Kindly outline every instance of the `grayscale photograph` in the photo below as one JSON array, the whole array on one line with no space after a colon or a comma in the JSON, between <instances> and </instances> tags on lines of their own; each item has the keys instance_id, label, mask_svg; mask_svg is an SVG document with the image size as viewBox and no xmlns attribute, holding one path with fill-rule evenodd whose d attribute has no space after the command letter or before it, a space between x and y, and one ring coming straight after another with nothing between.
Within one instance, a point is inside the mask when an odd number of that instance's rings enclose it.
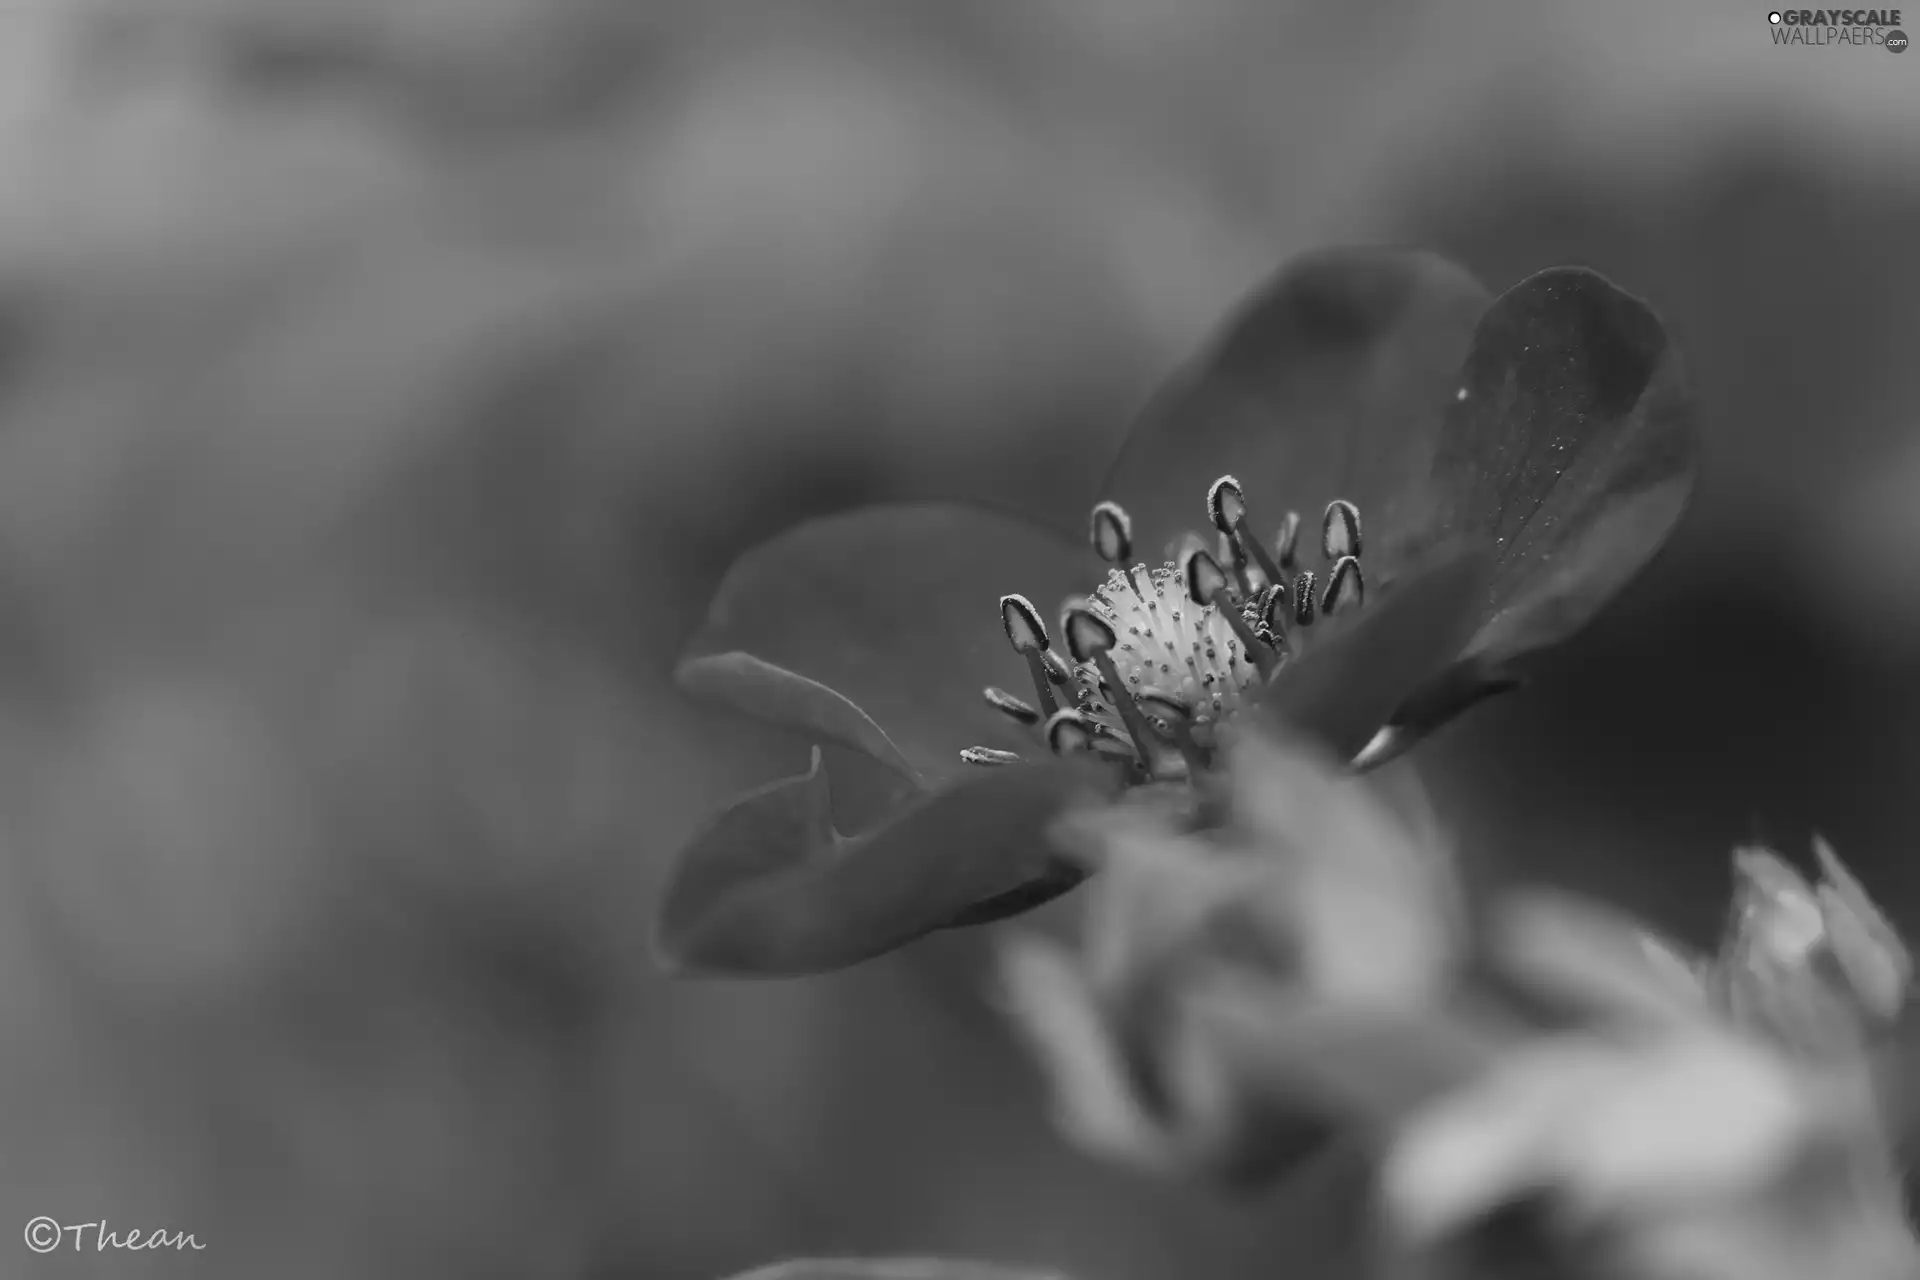
<instances>
[{"instance_id":1,"label":"grayscale photograph","mask_svg":"<svg viewBox=\"0 0 1920 1280\"><path fill-rule=\"evenodd\" d=\"M14 1243L0 1243L2 1280L1920 1280L1920 70L1902 10L1476 0L14 0L0 6L0 1162Z\"/></svg>"}]
</instances>

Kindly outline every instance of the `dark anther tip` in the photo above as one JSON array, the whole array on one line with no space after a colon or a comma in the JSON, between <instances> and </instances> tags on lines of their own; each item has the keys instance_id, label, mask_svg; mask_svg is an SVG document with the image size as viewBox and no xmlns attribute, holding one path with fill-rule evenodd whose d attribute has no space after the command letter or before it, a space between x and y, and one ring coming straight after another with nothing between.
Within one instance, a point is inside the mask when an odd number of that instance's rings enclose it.
<instances>
[{"instance_id":1,"label":"dark anther tip","mask_svg":"<svg viewBox=\"0 0 1920 1280\"><path fill-rule=\"evenodd\" d=\"M1065 756L1091 750L1098 732L1098 723L1083 713L1072 710L1062 710L1049 719L1044 730L1049 749L1056 755Z\"/></svg>"},{"instance_id":2,"label":"dark anther tip","mask_svg":"<svg viewBox=\"0 0 1920 1280\"><path fill-rule=\"evenodd\" d=\"M1084 604L1067 610L1064 620L1067 648L1070 656L1077 662L1091 662L1096 655L1110 651L1118 641L1112 625Z\"/></svg>"},{"instance_id":3,"label":"dark anther tip","mask_svg":"<svg viewBox=\"0 0 1920 1280\"><path fill-rule=\"evenodd\" d=\"M1294 582L1293 597L1293 619L1296 624L1302 626L1312 625L1315 614L1315 600L1314 596L1316 581L1315 574L1311 570L1300 573Z\"/></svg>"},{"instance_id":4,"label":"dark anther tip","mask_svg":"<svg viewBox=\"0 0 1920 1280\"><path fill-rule=\"evenodd\" d=\"M1354 555L1339 557L1329 573L1327 584L1321 602L1321 613L1331 617L1343 609L1360 606L1364 601L1364 581L1359 560Z\"/></svg>"},{"instance_id":5,"label":"dark anther tip","mask_svg":"<svg viewBox=\"0 0 1920 1280\"><path fill-rule=\"evenodd\" d=\"M1288 620L1289 594L1284 584L1269 584L1258 601L1257 621L1276 636L1284 632Z\"/></svg>"},{"instance_id":6,"label":"dark anther tip","mask_svg":"<svg viewBox=\"0 0 1920 1280\"><path fill-rule=\"evenodd\" d=\"M1050 643L1048 633L1040 616L1031 601L1021 595L1013 594L1002 597L1000 603L1004 628L1012 647L1018 652L1045 651Z\"/></svg>"},{"instance_id":7,"label":"dark anther tip","mask_svg":"<svg viewBox=\"0 0 1920 1280\"><path fill-rule=\"evenodd\" d=\"M1203 548L1195 548L1188 553L1182 565L1182 573L1189 597L1196 603L1204 605L1211 603L1215 595L1228 586L1228 580L1217 560Z\"/></svg>"},{"instance_id":8,"label":"dark anther tip","mask_svg":"<svg viewBox=\"0 0 1920 1280\"><path fill-rule=\"evenodd\" d=\"M1209 517L1214 526L1223 533L1232 533L1236 525L1245 515L1244 495L1235 477L1225 474L1214 482L1209 491L1207 500Z\"/></svg>"},{"instance_id":9,"label":"dark anther tip","mask_svg":"<svg viewBox=\"0 0 1920 1280\"><path fill-rule=\"evenodd\" d=\"M1096 553L1102 560L1112 564L1124 564L1132 557L1131 519L1119 505L1110 501L1102 501L1093 507L1090 524L1090 541Z\"/></svg>"},{"instance_id":10,"label":"dark anther tip","mask_svg":"<svg viewBox=\"0 0 1920 1280\"><path fill-rule=\"evenodd\" d=\"M1323 521L1322 550L1329 564L1347 556L1358 557L1362 551L1362 532L1359 512L1352 502L1336 499L1328 505Z\"/></svg>"}]
</instances>

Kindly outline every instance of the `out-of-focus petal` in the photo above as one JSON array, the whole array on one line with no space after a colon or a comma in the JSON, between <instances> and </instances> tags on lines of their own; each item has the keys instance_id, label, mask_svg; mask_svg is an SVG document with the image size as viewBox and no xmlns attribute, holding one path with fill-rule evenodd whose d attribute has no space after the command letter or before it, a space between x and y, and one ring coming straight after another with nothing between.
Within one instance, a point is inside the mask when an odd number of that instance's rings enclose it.
<instances>
[{"instance_id":1,"label":"out-of-focus petal","mask_svg":"<svg viewBox=\"0 0 1920 1280\"><path fill-rule=\"evenodd\" d=\"M1001 955L1004 1000L1013 1024L1034 1052L1048 1080L1056 1119L1063 1132L1088 1150L1121 1163L1163 1172L1177 1165L1176 1143L1163 1124L1141 1105L1135 1080L1098 998L1072 956L1056 946L1039 939L1025 938L1009 940Z\"/></svg>"},{"instance_id":2,"label":"out-of-focus petal","mask_svg":"<svg viewBox=\"0 0 1920 1280\"><path fill-rule=\"evenodd\" d=\"M1698 1022L1709 1013L1704 985L1677 950L1648 934L1639 922L1596 904L1553 892L1537 891L1514 894L1491 912L1488 950L1506 973L1584 1017L1667 1026Z\"/></svg>"},{"instance_id":3,"label":"out-of-focus petal","mask_svg":"<svg viewBox=\"0 0 1920 1280\"><path fill-rule=\"evenodd\" d=\"M1367 561L1387 572L1430 525L1434 506L1424 486L1434 459L1443 409L1489 295L1466 271L1433 253L1411 249L1362 247L1318 250L1291 260L1244 302L1191 361L1172 376L1134 424L1104 483L1103 495L1119 502L1133 517L1136 544L1155 554L1170 540L1202 523L1208 486L1223 474L1234 474L1243 486L1256 525L1267 537L1288 510L1297 510L1312 530L1329 500L1356 502L1365 522Z\"/></svg>"},{"instance_id":4,"label":"out-of-focus petal","mask_svg":"<svg viewBox=\"0 0 1920 1280\"><path fill-rule=\"evenodd\" d=\"M1368 1133L1378 1133L1485 1072L1496 1062L1514 1028L1444 1004L1391 1008L1330 1002L1307 990L1283 991L1257 986L1243 975L1220 975L1197 989L1190 1000L1192 1020L1222 1059L1233 1062L1243 1087L1273 1109L1289 1106L1301 1115L1333 1116Z\"/></svg>"},{"instance_id":5,"label":"out-of-focus petal","mask_svg":"<svg viewBox=\"0 0 1920 1280\"><path fill-rule=\"evenodd\" d=\"M1648 306L1588 269L1561 266L1537 273L1502 294L1480 319L1447 411L1432 477L1446 505L1441 525L1448 533L1485 536L1497 545L1500 569L1490 597L1490 617L1473 644L1474 654L1497 669L1578 629L1643 567L1670 535L1691 492L1698 444L1694 407L1664 328Z\"/></svg>"},{"instance_id":6,"label":"out-of-focus petal","mask_svg":"<svg viewBox=\"0 0 1920 1280\"><path fill-rule=\"evenodd\" d=\"M1060 598L1086 591L1099 577L1094 557L1041 527L1013 516L950 503L872 506L803 523L742 556L724 576L703 625L686 647L676 676L685 689L743 712L861 750L929 785L961 772L960 750L973 745L1032 751L1039 745L981 699L990 684L1031 698L1029 673L1004 633L998 600L1008 593L1024 594L1049 611Z\"/></svg>"},{"instance_id":7,"label":"out-of-focus petal","mask_svg":"<svg viewBox=\"0 0 1920 1280\"><path fill-rule=\"evenodd\" d=\"M1892 925L1824 839L1816 838L1813 846L1822 871L1822 883L1816 888L1829 946L1864 1008L1874 1017L1888 1022L1897 1018L1904 1007L1913 977L1913 958Z\"/></svg>"},{"instance_id":8,"label":"out-of-focus petal","mask_svg":"<svg viewBox=\"0 0 1920 1280\"><path fill-rule=\"evenodd\" d=\"M1461 900L1449 844L1436 828L1412 829L1366 782L1311 744L1275 733L1253 732L1238 742L1230 767L1234 813L1260 845L1285 860L1289 903L1305 984L1325 999L1338 1003L1400 1007L1418 1004L1451 974L1461 943Z\"/></svg>"},{"instance_id":9,"label":"out-of-focus petal","mask_svg":"<svg viewBox=\"0 0 1920 1280\"><path fill-rule=\"evenodd\" d=\"M1411 1239L1432 1239L1461 1229L1482 1214L1532 1192L1551 1191L1575 1212L1595 1220L1692 1199L1728 1200L1755 1193L1782 1176L1827 1118L1827 1108L1811 1082L1756 1042L1703 1030L1642 1043L1615 1043L1582 1034L1550 1038L1514 1055L1475 1086L1437 1105L1405 1128L1383 1168L1383 1197L1391 1221Z\"/></svg>"},{"instance_id":10,"label":"out-of-focus petal","mask_svg":"<svg viewBox=\"0 0 1920 1280\"><path fill-rule=\"evenodd\" d=\"M775 782L739 798L689 841L671 875L656 928L656 947L663 965L679 972L776 977L838 970L892 950L952 921L970 907L1052 874L1054 862L1044 833L1061 810L1080 796L1105 786L1104 776L1059 762L978 770L942 789L922 794L872 830L849 837L834 829L829 781L816 747L809 773Z\"/></svg>"}]
</instances>

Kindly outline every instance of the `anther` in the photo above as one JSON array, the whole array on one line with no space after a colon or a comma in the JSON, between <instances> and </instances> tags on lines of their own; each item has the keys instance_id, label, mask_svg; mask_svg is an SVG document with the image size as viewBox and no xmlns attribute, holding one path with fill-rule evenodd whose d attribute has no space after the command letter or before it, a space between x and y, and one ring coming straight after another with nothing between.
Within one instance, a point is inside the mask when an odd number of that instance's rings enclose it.
<instances>
[{"instance_id":1,"label":"anther","mask_svg":"<svg viewBox=\"0 0 1920 1280\"><path fill-rule=\"evenodd\" d=\"M1155 728L1161 731L1174 742L1187 766L1189 777L1197 778L1208 769L1207 753L1196 743L1192 732L1193 708L1185 699L1158 689L1141 691L1136 700L1141 710Z\"/></svg>"},{"instance_id":2,"label":"anther","mask_svg":"<svg viewBox=\"0 0 1920 1280\"><path fill-rule=\"evenodd\" d=\"M1197 548L1188 552L1180 567L1189 597L1196 603L1204 605L1215 603L1218 598L1230 596L1229 580L1214 557L1203 549Z\"/></svg>"},{"instance_id":3,"label":"anther","mask_svg":"<svg viewBox=\"0 0 1920 1280\"><path fill-rule=\"evenodd\" d=\"M1246 513L1244 495L1235 477L1227 474L1216 480L1209 490L1207 502L1210 520L1221 533L1231 535L1244 520Z\"/></svg>"},{"instance_id":4,"label":"anther","mask_svg":"<svg viewBox=\"0 0 1920 1280\"><path fill-rule=\"evenodd\" d=\"M1016 594L1002 596L1000 603L1004 629L1013 648L1022 653L1048 649L1050 642L1047 631L1036 608L1026 597Z\"/></svg>"},{"instance_id":5,"label":"anther","mask_svg":"<svg viewBox=\"0 0 1920 1280\"><path fill-rule=\"evenodd\" d=\"M1310 626L1314 622L1315 608L1314 591L1316 583L1315 574L1310 570L1302 572L1295 580L1293 590L1293 620L1296 625L1302 627Z\"/></svg>"},{"instance_id":6,"label":"anther","mask_svg":"<svg viewBox=\"0 0 1920 1280\"><path fill-rule=\"evenodd\" d=\"M1061 687L1070 686L1073 680L1072 668L1056 653L1049 648L1042 654L1043 662L1048 679L1055 685Z\"/></svg>"},{"instance_id":7,"label":"anther","mask_svg":"<svg viewBox=\"0 0 1920 1280\"><path fill-rule=\"evenodd\" d=\"M1244 493L1235 477L1228 475L1217 480L1209 491L1208 500L1209 515L1216 527L1233 541L1234 562L1244 588L1250 595L1253 588L1244 569L1250 558L1268 582L1281 581L1279 566L1249 529Z\"/></svg>"},{"instance_id":8,"label":"anther","mask_svg":"<svg viewBox=\"0 0 1920 1280\"><path fill-rule=\"evenodd\" d=\"M974 746L963 749L960 753L961 760L969 765L997 767L1021 763L1021 758L1017 753L983 746Z\"/></svg>"},{"instance_id":9,"label":"anther","mask_svg":"<svg viewBox=\"0 0 1920 1280\"><path fill-rule=\"evenodd\" d=\"M1108 563L1122 567L1126 579L1137 598L1143 601L1147 600L1146 589L1139 576L1141 566L1132 563L1131 519L1122 507L1112 501L1102 501L1093 507L1090 523L1090 541L1097 555Z\"/></svg>"},{"instance_id":10,"label":"anther","mask_svg":"<svg viewBox=\"0 0 1920 1280\"><path fill-rule=\"evenodd\" d=\"M1113 626L1084 603L1068 606L1063 615L1063 625L1068 654L1077 662L1085 663L1105 654L1118 642Z\"/></svg>"},{"instance_id":11,"label":"anther","mask_svg":"<svg viewBox=\"0 0 1920 1280\"><path fill-rule=\"evenodd\" d=\"M1041 709L1048 716L1058 710L1044 655L1049 652L1049 637L1038 612L1026 597L1016 594L1001 597L1001 610L1004 629L1013 648L1026 660Z\"/></svg>"},{"instance_id":12,"label":"anther","mask_svg":"<svg viewBox=\"0 0 1920 1280\"><path fill-rule=\"evenodd\" d=\"M1258 616L1261 623L1275 638L1276 644L1285 633L1289 620L1290 596L1287 588L1282 583L1274 583L1267 588L1259 602Z\"/></svg>"},{"instance_id":13,"label":"anther","mask_svg":"<svg viewBox=\"0 0 1920 1280\"><path fill-rule=\"evenodd\" d=\"M1288 511L1275 540L1275 554L1279 566L1284 569L1291 569L1297 564L1297 547L1298 535L1301 519L1297 511Z\"/></svg>"},{"instance_id":14,"label":"anther","mask_svg":"<svg viewBox=\"0 0 1920 1280\"><path fill-rule=\"evenodd\" d=\"M1359 560L1351 554L1338 559L1329 573L1328 581L1321 602L1321 612L1328 617L1334 616L1338 610L1362 605L1364 601L1364 581Z\"/></svg>"},{"instance_id":15,"label":"anther","mask_svg":"<svg viewBox=\"0 0 1920 1280\"><path fill-rule=\"evenodd\" d=\"M1272 649L1258 637L1232 598L1229 581L1216 560L1202 548L1190 553L1181 567L1190 598L1197 603L1215 606L1237 636L1264 678L1270 677L1278 664Z\"/></svg>"},{"instance_id":16,"label":"anther","mask_svg":"<svg viewBox=\"0 0 1920 1280\"><path fill-rule=\"evenodd\" d=\"M1351 502L1336 499L1328 505L1323 521L1322 549L1326 560L1331 563L1348 556L1357 557L1362 554L1362 534L1359 512Z\"/></svg>"},{"instance_id":17,"label":"anther","mask_svg":"<svg viewBox=\"0 0 1920 1280\"><path fill-rule=\"evenodd\" d=\"M1108 564L1121 565L1130 561L1132 552L1130 517L1119 505L1110 501L1101 501L1092 510L1090 525L1090 540L1095 553Z\"/></svg>"},{"instance_id":18,"label":"anther","mask_svg":"<svg viewBox=\"0 0 1920 1280\"><path fill-rule=\"evenodd\" d=\"M1089 663L1096 668L1103 682L1102 689L1125 725L1141 762L1151 776L1160 776L1164 773L1162 753L1157 751L1148 725L1137 705L1127 682L1118 671L1110 654L1118 638L1112 626L1089 608L1082 606L1068 611L1064 621L1069 654L1077 662Z\"/></svg>"},{"instance_id":19,"label":"anther","mask_svg":"<svg viewBox=\"0 0 1920 1280\"><path fill-rule=\"evenodd\" d=\"M1065 757L1092 751L1097 737L1097 722L1084 713L1072 710L1064 710L1055 714L1047 721L1044 732L1050 750L1056 755Z\"/></svg>"},{"instance_id":20,"label":"anther","mask_svg":"<svg viewBox=\"0 0 1920 1280\"><path fill-rule=\"evenodd\" d=\"M1039 723L1042 717L1038 710L1012 694L997 687L987 687L982 693L988 704L1018 723L1031 726Z\"/></svg>"}]
</instances>

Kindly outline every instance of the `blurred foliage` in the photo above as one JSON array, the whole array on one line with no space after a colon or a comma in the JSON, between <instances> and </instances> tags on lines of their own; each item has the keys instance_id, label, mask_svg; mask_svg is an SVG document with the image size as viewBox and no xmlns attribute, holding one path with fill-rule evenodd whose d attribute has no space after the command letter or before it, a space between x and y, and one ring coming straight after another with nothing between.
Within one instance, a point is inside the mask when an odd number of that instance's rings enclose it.
<instances>
[{"instance_id":1,"label":"blurred foliage","mask_svg":"<svg viewBox=\"0 0 1920 1280\"><path fill-rule=\"evenodd\" d=\"M874 970L778 989L663 985L641 946L658 861L719 798L805 759L681 704L664 673L726 561L795 518L877 495L1050 500L1203 325L1269 263L1309 243L1387 238L1433 243L1498 287L1549 261L1583 261L1655 301L1693 361L1717 447L1694 522L1658 572L1523 696L1474 717L1428 753L1489 863L1599 887L1697 935L1721 898L1729 844L1823 827L1906 920L1915 908L1913 590L1886 458L1911 455L1915 403L1897 356L1914 345L1910 67L1895 59L1766 47L1755 15L1674 15L1666 6L1272 7L1245 0L622 4L607 0L24 0L0 14L0 563L5 832L6 1197L20 1212L197 1232L201 1275L703 1278L780 1256L906 1251L1025 1258L1105 1279L1308 1269L1338 1225L1290 1204L1224 1205L1092 1168L1047 1130L1032 1073L965 997L978 956L946 940ZM78 1254L32 1260L36 1275L172 1275L175 1258Z\"/></svg>"}]
</instances>

